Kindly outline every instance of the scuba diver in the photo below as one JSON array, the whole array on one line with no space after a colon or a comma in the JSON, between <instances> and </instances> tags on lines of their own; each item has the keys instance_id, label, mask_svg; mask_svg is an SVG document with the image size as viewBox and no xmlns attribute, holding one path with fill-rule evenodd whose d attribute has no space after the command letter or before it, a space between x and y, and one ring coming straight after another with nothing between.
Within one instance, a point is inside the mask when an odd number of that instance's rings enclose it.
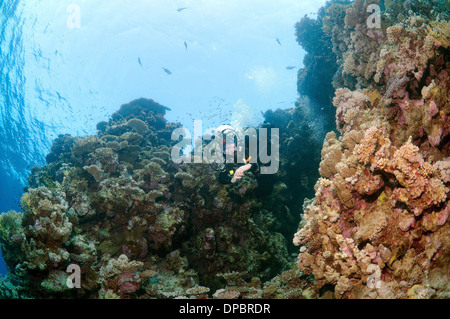
<instances>
[{"instance_id":1,"label":"scuba diver","mask_svg":"<svg viewBox=\"0 0 450 319\"><path fill-rule=\"evenodd\" d=\"M220 152L221 157L224 161L214 161L209 163L214 170L219 172L218 177L220 184L233 184L243 177L245 173L249 172L253 173L258 185L256 192L257 196L264 198L272 192L273 187L277 180L276 174L262 174L260 168L264 166L254 152L255 158L250 157L250 137L245 135L245 147L243 148L241 143L238 143L238 134L232 126L228 125L222 125L217 128L214 135L211 138L216 145L216 150ZM264 123L262 128L271 129L272 126L268 123ZM259 143L257 133L253 142ZM226 157L234 159L230 162L226 161ZM227 139L227 136L232 137ZM255 148L258 149L258 144Z\"/></svg>"},{"instance_id":2,"label":"scuba diver","mask_svg":"<svg viewBox=\"0 0 450 319\"><path fill-rule=\"evenodd\" d=\"M231 125L223 125L216 128L214 137L218 137L223 139L217 141L217 142L222 153L223 162L217 162L211 163L212 167L219 172L219 182L222 184L229 184L237 182L241 178L242 178L246 171L250 171L256 174L259 173L259 167L258 163L250 163L251 157L248 153L248 147L245 148L245 150L239 149L240 145L238 142L238 138L237 133ZM232 161L227 161L228 159L232 159ZM232 135L232 139L228 138ZM246 147L248 143L245 142Z\"/></svg>"}]
</instances>

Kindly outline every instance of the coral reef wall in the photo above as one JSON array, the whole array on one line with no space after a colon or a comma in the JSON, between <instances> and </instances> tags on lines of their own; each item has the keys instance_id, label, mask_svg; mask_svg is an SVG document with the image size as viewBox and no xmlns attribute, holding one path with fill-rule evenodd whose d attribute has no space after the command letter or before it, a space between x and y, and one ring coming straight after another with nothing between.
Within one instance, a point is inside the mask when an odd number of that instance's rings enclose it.
<instances>
[{"instance_id":1,"label":"coral reef wall","mask_svg":"<svg viewBox=\"0 0 450 319\"><path fill-rule=\"evenodd\" d=\"M433 4L422 1L383 1L357 0L350 4L343 4L333 0L327 7L326 32L332 37L333 51L338 58L339 72L334 78L336 90L333 103L336 108L336 126L339 136L334 132L328 133L322 149L322 159L319 170L322 177L315 184L315 199L305 203L304 219L294 239L300 250L297 263L301 271L314 277L316 289L324 296L339 298L450 298L450 240L449 207L450 163L449 152L450 114L449 91L450 77L450 29L448 9L443 1ZM366 10L369 4L383 5L379 28L369 27L370 12Z\"/></svg>"}]
</instances>

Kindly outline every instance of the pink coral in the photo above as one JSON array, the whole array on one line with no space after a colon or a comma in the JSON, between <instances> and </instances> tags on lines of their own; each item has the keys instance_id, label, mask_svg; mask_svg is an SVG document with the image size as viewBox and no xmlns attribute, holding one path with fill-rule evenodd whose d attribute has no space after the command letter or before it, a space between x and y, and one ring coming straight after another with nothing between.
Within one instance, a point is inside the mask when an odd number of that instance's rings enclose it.
<instances>
[{"instance_id":1,"label":"pink coral","mask_svg":"<svg viewBox=\"0 0 450 319\"><path fill-rule=\"evenodd\" d=\"M333 105L337 108L336 113L336 122L338 130L342 131L344 124L348 124L346 130L350 130L355 125L359 118L359 111L366 108L370 101L368 97L363 93L358 91L353 92L346 88L340 88L335 91L335 96L333 99Z\"/></svg>"},{"instance_id":2,"label":"pink coral","mask_svg":"<svg viewBox=\"0 0 450 319\"><path fill-rule=\"evenodd\" d=\"M125 273L120 276L119 282L119 286L120 290L124 293L133 293L139 289L140 288L140 284L136 282L137 281L133 278L133 274L129 273Z\"/></svg>"},{"instance_id":3,"label":"pink coral","mask_svg":"<svg viewBox=\"0 0 450 319\"><path fill-rule=\"evenodd\" d=\"M321 164L321 174L329 179L320 179L316 185L316 201L306 208L304 218L307 224L295 234L294 244L303 245L298 258L298 267L306 274L314 275L318 288L328 283L336 285L335 297L347 297L347 291L358 290L367 282L367 274L361 269L366 269L368 264L375 264L381 269L388 269L405 250L419 230L433 232L438 241L444 240L446 235L437 231L445 227L447 235L449 230L448 224L447 187L447 162L442 161L435 164L425 159L420 147L414 144L411 137L407 142L399 143L391 128L379 121L380 125L367 125L363 137L358 139L353 148L344 149L341 141L328 135L322 151L326 154ZM343 90L335 100L338 105L349 102L344 96L352 96L351 92ZM422 100L407 101L408 106L419 109L427 106ZM353 124L344 122L342 141L347 141L350 133L356 131L345 129ZM332 161L327 161L332 145L342 153ZM356 280L348 282L338 280L342 277L362 278L361 284ZM404 278L399 273L386 271L386 277ZM331 205L337 198L342 205ZM427 247L421 246L420 251L425 251ZM366 110L367 114L378 110ZM329 183L333 188L333 192L329 191ZM421 272L417 272L417 277L421 278ZM364 118L360 118L359 122L363 124ZM349 107L359 107L356 103Z\"/></svg>"},{"instance_id":4,"label":"pink coral","mask_svg":"<svg viewBox=\"0 0 450 319\"><path fill-rule=\"evenodd\" d=\"M428 115L430 119L437 115L439 112L439 110L435 102L436 101L432 101L434 100L430 101L428 112Z\"/></svg>"}]
</instances>

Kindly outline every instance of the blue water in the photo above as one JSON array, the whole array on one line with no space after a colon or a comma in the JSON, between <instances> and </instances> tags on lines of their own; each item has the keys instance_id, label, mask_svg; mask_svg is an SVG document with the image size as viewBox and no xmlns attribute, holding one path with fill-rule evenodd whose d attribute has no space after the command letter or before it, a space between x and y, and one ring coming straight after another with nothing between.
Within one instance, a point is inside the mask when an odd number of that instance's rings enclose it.
<instances>
[{"instance_id":1,"label":"blue water","mask_svg":"<svg viewBox=\"0 0 450 319\"><path fill-rule=\"evenodd\" d=\"M292 107L297 98L296 83L297 71L302 65L304 52L295 40L294 25L302 16L316 11L326 1L270 0L215 0L201 1L163 0L136 0L132 2L115 0L91 1L57 0L0 0L0 171L0 213L12 209L20 211L19 201L32 165L45 165L45 156L54 138L59 134L85 135L94 133L96 123L106 119L124 103L139 97L151 98L172 109L167 116L168 121L180 121L185 127L192 128L194 118L204 120L204 129L230 122L240 110L246 110L246 120L260 119L260 112L269 109ZM4 265L0 262L0 272L5 273ZM296 66L289 70L285 66Z\"/></svg>"}]
</instances>

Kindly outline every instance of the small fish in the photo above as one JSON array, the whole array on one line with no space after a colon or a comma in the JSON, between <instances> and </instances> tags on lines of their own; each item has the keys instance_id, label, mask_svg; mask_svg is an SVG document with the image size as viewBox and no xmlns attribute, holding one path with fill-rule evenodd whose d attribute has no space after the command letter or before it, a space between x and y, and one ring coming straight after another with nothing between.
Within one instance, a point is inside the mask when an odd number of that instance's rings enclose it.
<instances>
[{"instance_id":1,"label":"small fish","mask_svg":"<svg viewBox=\"0 0 450 319\"><path fill-rule=\"evenodd\" d=\"M138 62L143 69L143 65L142 65L140 57L138 57Z\"/></svg>"},{"instance_id":2,"label":"small fish","mask_svg":"<svg viewBox=\"0 0 450 319\"><path fill-rule=\"evenodd\" d=\"M398 248L394 249L393 248L393 253L391 258L390 259L387 264L388 267L391 268L392 264L406 253L408 249L409 248L407 243L406 242L402 242Z\"/></svg>"},{"instance_id":3,"label":"small fish","mask_svg":"<svg viewBox=\"0 0 450 319\"><path fill-rule=\"evenodd\" d=\"M295 66L286 66L287 71L288 70L291 70L295 68Z\"/></svg>"},{"instance_id":4,"label":"small fish","mask_svg":"<svg viewBox=\"0 0 450 319\"><path fill-rule=\"evenodd\" d=\"M57 94L59 101L63 100L67 102L67 99L61 96L60 93L56 91L55 93Z\"/></svg>"},{"instance_id":5,"label":"small fish","mask_svg":"<svg viewBox=\"0 0 450 319\"><path fill-rule=\"evenodd\" d=\"M184 45L187 51L188 48L187 43L188 42L184 41Z\"/></svg>"},{"instance_id":6,"label":"small fish","mask_svg":"<svg viewBox=\"0 0 450 319\"><path fill-rule=\"evenodd\" d=\"M281 46L282 45L279 39L277 38L276 37L276 42Z\"/></svg>"},{"instance_id":7,"label":"small fish","mask_svg":"<svg viewBox=\"0 0 450 319\"><path fill-rule=\"evenodd\" d=\"M188 7L180 7L182 8L178 8L177 11L178 12L180 12L186 9L188 9Z\"/></svg>"},{"instance_id":8,"label":"small fish","mask_svg":"<svg viewBox=\"0 0 450 319\"><path fill-rule=\"evenodd\" d=\"M162 67L163 70L169 75L173 74L172 73L169 69Z\"/></svg>"}]
</instances>

